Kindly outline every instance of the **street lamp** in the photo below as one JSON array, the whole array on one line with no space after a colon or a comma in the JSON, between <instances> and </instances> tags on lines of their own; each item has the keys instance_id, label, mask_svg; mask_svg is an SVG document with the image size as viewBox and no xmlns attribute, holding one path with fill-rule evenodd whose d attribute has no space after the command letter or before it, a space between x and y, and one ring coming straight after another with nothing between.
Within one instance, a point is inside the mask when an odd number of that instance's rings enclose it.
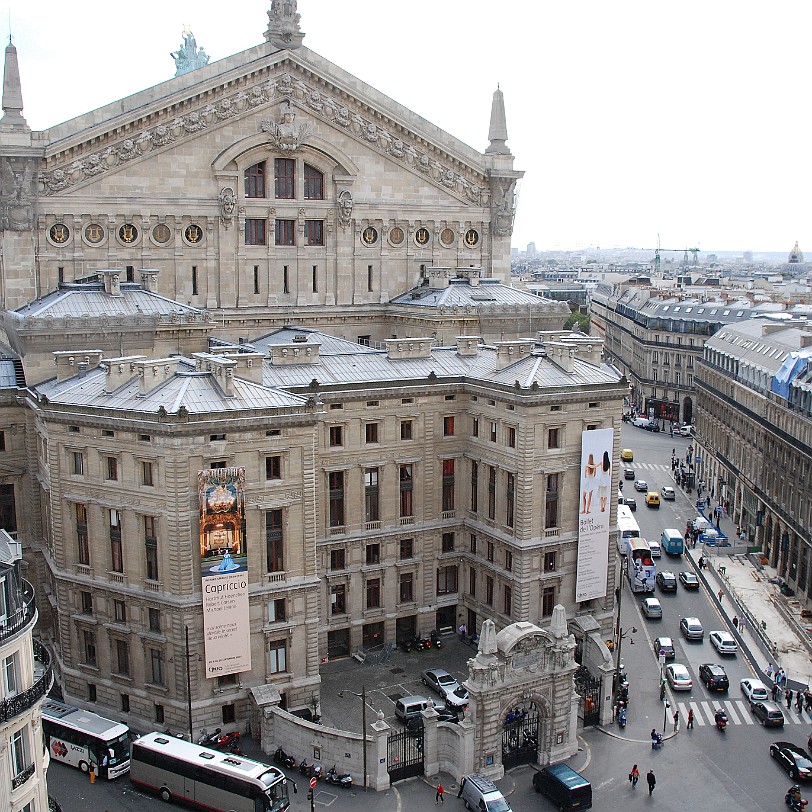
<instances>
[{"instance_id":1,"label":"street lamp","mask_svg":"<svg viewBox=\"0 0 812 812\"><path fill-rule=\"evenodd\" d=\"M365 685L362 685L362 689L361 693L350 691L354 696L361 698L362 702L362 729L363 751L363 770L364 774L363 779L364 787L364 791L367 792L368 776L367 749L366 707L366 694ZM343 690L338 693L339 697L343 698L345 691Z\"/></svg>"}]
</instances>

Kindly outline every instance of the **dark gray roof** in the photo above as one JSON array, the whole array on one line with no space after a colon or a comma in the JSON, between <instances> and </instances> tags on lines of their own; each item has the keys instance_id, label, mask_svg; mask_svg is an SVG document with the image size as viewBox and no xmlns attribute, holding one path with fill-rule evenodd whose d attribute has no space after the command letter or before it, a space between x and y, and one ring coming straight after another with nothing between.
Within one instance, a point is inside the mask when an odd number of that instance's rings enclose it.
<instances>
[{"instance_id":1,"label":"dark gray roof","mask_svg":"<svg viewBox=\"0 0 812 812\"><path fill-rule=\"evenodd\" d=\"M428 286L417 287L392 299L391 304L434 308L447 307L487 307L497 305L525 305L537 308L543 306L561 308L561 302L548 301L528 291L509 287L494 279L484 279L474 286L466 279L450 279L448 287L442 288L432 288Z\"/></svg>"}]
</instances>

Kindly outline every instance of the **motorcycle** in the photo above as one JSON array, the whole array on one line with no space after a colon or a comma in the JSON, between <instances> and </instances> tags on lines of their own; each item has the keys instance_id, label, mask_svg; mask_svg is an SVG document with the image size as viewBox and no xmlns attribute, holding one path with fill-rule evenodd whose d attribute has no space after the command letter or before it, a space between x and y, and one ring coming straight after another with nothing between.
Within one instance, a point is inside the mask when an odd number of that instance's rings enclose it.
<instances>
[{"instance_id":1,"label":"motorcycle","mask_svg":"<svg viewBox=\"0 0 812 812\"><path fill-rule=\"evenodd\" d=\"M662 748L663 742L663 738L661 734L652 731L651 742L652 750L658 750Z\"/></svg>"},{"instance_id":2,"label":"motorcycle","mask_svg":"<svg viewBox=\"0 0 812 812\"><path fill-rule=\"evenodd\" d=\"M292 769L296 767L297 763L295 759L287 754L281 746L274 752L273 759L276 764Z\"/></svg>"},{"instance_id":3,"label":"motorcycle","mask_svg":"<svg viewBox=\"0 0 812 812\"><path fill-rule=\"evenodd\" d=\"M325 780L328 784L332 784L347 788L351 787L353 783L352 775L348 774L339 774L336 770L336 765L326 772Z\"/></svg>"},{"instance_id":4,"label":"motorcycle","mask_svg":"<svg viewBox=\"0 0 812 812\"><path fill-rule=\"evenodd\" d=\"M400 641L399 646L404 653L410 653L412 649L412 640L406 640Z\"/></svg>"},{"instance_id":5,"label":"motorcycle","mask_svg":"<svg viewBox=\"0 0 812 812\"><path fill-rule=\"evenodd\" d=\"M225 749L232 750L238 747L238 745L240 734L237 730L229 733L221 735L219 737L214 745L218 749Z\"/></svg>"},{"instance_id":6,"label":"motorcycle","mask_svg":"<svg viewBox=\"0 0 812 812\"><path fill-rule=\"evenodd\" d=\"M205 728L201 729L200 736L197 741L197 745L208 747L216 747L217 741L219 740L221 733L221 728L217 727L212 733L207 733Z\"/></svg>"},{"instance_id":7,"label":"motorcycle","mask_svg":"<svg viewBox=\"0 0 812 812\"><path fill-rule=\"evenodd\" d=\"M430 637L423 637L422 641L424 648L428 649L432 647L432 638Z\"/></svg>"},{"instance_id":8,"label":"motorcycle","mask_svg":"<svg viewBox=\"0 0 812 812\"><path fill-rule=\"evenodd\" d=\"M627 718L625 709L622 709L618 716L618 722L621 729L625 729L627 722Z\"/></svg>"},{"instance_id":9,"label":"motorcycle","mask_svg":"<svg viewBox=\"0 0 812 812\"><path fill-rule=\"evenodd\" d=\"M416 635L411 642L411 647L417 651L423 651L426 647L423 639Z\"/></svg>"},{"instance_id":10,"label":"motorcycle","mask_svg":"<svg viewBox=\"0 0 812 812\"><path fill-rule=\"evenodd\" d=\"M728 720L725 712L721 710L717 710L715 714L715 723L718 730L725 732Z\"/></svg>"},{"instance_id":11,"label":"motorcycle","mask_svg":"<svg viewBox=\"0 0 812 812\"><path fill-rule=\"evenodd\" d=\"M432 631L430 635L430 641L433 646L438 650L442 648L443 646L442 642L439 637L436 631Z\"/></svg>"},{"instance_id":12,"label":"motorcycle","mask_svg":"<svg viewBox=\"0 0 812 812\"><path fill-rule=\"evenodd\" d=\"M804 812L805 807L808 805L808 801L801 798L800 785L792 785L785 795L785 802L790 808L791 812Z\"/></svg>"}]
</instances>

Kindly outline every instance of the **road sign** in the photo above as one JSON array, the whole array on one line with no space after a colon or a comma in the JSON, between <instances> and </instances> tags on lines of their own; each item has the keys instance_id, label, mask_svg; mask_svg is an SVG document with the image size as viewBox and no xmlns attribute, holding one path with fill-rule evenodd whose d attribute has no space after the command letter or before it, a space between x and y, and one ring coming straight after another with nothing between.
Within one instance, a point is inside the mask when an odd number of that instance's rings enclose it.
<instances>
[{"instance_id":1,"label":"road sign","mask_svg":"<svg viewBox=\"0 0 812 812\"><path fill-rule=\"evenodd\" d=\"M317 784L317 779L316 777L312 777L309 782L309 785L311 789L315 788Z\"/></svg>"}]
</instances>

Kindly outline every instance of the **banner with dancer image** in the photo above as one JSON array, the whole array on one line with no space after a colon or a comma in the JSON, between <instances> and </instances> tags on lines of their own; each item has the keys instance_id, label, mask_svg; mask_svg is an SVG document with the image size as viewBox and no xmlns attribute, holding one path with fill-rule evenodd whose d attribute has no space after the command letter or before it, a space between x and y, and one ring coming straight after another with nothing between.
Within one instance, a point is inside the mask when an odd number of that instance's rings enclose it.
<instances>
[{"instance_id":1,"label":"banner with dancer image","mask_svg":"<svg viewBox=\"0 0 812 812\"><path fill-rule=\"evenodd\" d=\"M232 467L198 471L198 490L200 514L200 546L206 676L212 678L250 670L251 666L247 558L245 531L245 506L244 502L245 468Z\"/></svg>"},{"instance_id":2,"label":"banner with dancer image","mask_svg":"<svg viewBox=\"0 0 812 812\"><path fill-rule=\"evenodd\" d=\"M603 597L607 594L610 518L612 506L612 476L613 428L582 431L582 444L579 510L579 528L576 583L576 601L580 602Z\"/></svg>"}]
</instances>

